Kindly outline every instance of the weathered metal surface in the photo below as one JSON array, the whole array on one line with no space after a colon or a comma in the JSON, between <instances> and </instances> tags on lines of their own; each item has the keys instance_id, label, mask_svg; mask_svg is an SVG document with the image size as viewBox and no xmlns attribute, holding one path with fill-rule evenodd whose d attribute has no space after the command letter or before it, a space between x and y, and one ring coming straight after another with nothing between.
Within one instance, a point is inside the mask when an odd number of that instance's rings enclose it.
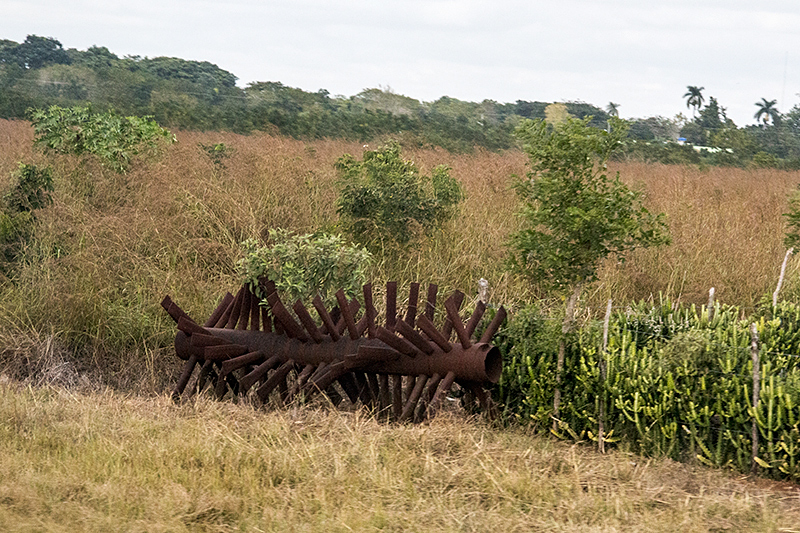
<instances>
[{"instance_id":1,"label":"weathered metal surface","mask_svg":"<svg viewBox=\"0 0 800 533\"><path fill-rule=\"evenodd\" d=\"M505 309L500 308L477 342L471 340L485 312L485 305L479 301L467 324L458 314L465 295L458 291L445 301L446 320L440 330L433 324L438 287L430 284L424 304L419 306L419 283L411 285L403 319L397 316L397 284L391 281L386 287L386 314L383 326L378 324L370 284L363 287L363 306L355 299L348 301L343 291L336 293L338 306L329 311L318 297L312 302L318 321L299 300L289 308L280 300L273 284L266 282L260 286L266 305L245 285L234 295L227 293L207 321L199 326L167 296L161 304L178 325L175 343L176 355L186 361L173 393L176 399L183 395L193 374L196 380L189 388L189 395L198 392L209 382L217 396L254 394L265 404L276 390L282 403L323 393L336 406L344 399L336 384L353 405L360 402L396 420L419 421L432 416L455 383L479 401L481 409L492 414L491 398L484 387L498 381L503 368L500 351L489 343L506 316Z\"/></svg>"}]
</instances>

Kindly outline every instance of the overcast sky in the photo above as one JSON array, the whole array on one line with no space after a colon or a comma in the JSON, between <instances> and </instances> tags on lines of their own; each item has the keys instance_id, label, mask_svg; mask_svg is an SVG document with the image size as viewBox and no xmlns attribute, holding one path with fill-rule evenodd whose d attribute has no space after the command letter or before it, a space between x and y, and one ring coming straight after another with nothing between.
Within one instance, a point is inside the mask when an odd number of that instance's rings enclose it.
<instances>
[{"instance_id":1,"label":"overcast sky","mask_svg":"<svg viewBox=\"0 0 800 533\"><path fill-rule=\"evenodd\" d=\"M704 97L715 96L739 126L754 123L755 101L778 99L778 109L785 112L800 101L800 0L493 0L370 0L191 1L185 0L1 0L0 37L20 42L29 34L54 37L66 48L85 49L92 45L105 46L118 55L167 56L209 61L238 76L240 87L252 81L277 81L312 92L324 87L334 95L351 96L366 88L391 87L395 92L427 102L446 96L472 101L584 101L603 108L611 101L620 104L620 115L625 118L690 114L683 98L687 85L704 86Z\"/></svg>"}]
</instances>

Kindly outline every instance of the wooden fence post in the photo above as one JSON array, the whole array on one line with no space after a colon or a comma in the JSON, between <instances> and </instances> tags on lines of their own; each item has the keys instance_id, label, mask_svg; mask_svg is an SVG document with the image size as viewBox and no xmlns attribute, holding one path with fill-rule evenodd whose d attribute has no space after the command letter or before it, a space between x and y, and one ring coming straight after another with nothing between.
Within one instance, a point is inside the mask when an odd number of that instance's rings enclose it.
<instances>
[{"instance_id":1,"label":"wooden fence post","mask_svg":"<svg viewBox=\"0 0 800 533\"><path fill-rule=\"evenodd\" d=\"M782 264L778 281L776 288L773 294L773 308L774 310L777 306L778 295L783 283L786 268L788 260L790 256L793 252L794 248L792 247L787 250Z\"/></svg>"},{"instance_id":2,"label":"wooden fence post","mask_svg":"<svg viewBox=\"0 0 800 533\"><path fill-rule=\"evenodd\" d=\"M599 412L598 421L598 446L600 453L605 453L604 440L605 394L606 370L606 363L605 358L608 342L608 334L610 318L612 307L612 299L609 299L607 305L604 321L603 339L602 348L599 359L599 369L602 388L600 392Z\"/></svg>"},{"instance_id":3,"label":"wooden fence post","mask_svg":"<svg viewBox=\"0 0 800 533\"><path fill-rule=\"evenodd\" d=\"M708 320L710 323L714 316L715 294L715 287L710 287L709 292L707 311Z\"/></svg>"},{"instance_id":4,"label":"wooden fence post","mask_svg":"<svg viewBox=\"0 0 800 533\"><path fill-rule=\"evenodd\" d=\"M752 455L751 472L756 473L758 469L758 463L755 461L758 454L759 443L758 434L758 426L755 415L759 405L760 389L760 369L758 341L759 341L756 323L751 323L751 352L753 367L753 379L752 402L753 409L752 432Z\"/></svg>"}]
</instances>

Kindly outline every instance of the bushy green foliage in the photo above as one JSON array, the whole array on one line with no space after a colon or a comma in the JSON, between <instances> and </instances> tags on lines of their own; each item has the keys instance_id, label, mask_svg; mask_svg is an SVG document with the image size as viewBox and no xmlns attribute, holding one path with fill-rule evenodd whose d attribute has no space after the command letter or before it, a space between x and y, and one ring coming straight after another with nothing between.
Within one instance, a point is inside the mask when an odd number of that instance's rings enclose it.
<instances>
[{"instance_id":1,"label":"bushy green foliage","mask_svg":"<svg viewBox=\"0 0 800 533\"><path fill-rule=\"evenodd\" d=\"M90 154L99 158L102 163L121 173L127 171L134 156L146 150L155 148L164 143L174 142L175 138L168 130L161 128L151 117L122 116L112 111L101 113L94 111L91 105L64 108L54 105L45 110L37 109L31 111L30 116L35 132L35 144L57 153L79 155Z\"/></svg>"},{"instance_id":2,"label":"bushy green foliage","mask_svg":"<svg viewBox=\"0 0 800 533\"><path fill-rule=\"evenodd\" d=\"M199 143L198 146L208 157L213 164L216 170L220 171L225 168L225 161L230 157L233 152L233 148L224 143L220 142L221 143L209 144Z\"/></svg>"},{"instance_id":3,"label":"bushy green foliage","mask_svg":"<svg viewBox=\"0 0 800 533\"><path fill-rule=\"evenodd\" d=\"M800 249L800 187L789 196L789 210L785 215L787 228L784 243L787 248L791 248Z\"/></svg>"},{"instance_id":4,"label":"bushy green foliage","mask_svg":"<svg viewBox=\"0 0 800 533\"><path fill-rule=\"evenodd\" d=\"M663 214L653 215L642 204L642 194L628 188L617 176L611 180L605 173L605 164L612 152L619 148L627 132L624 121L611 117L611 133L588 126L588 120L569 119L551 128L543 121L524 121L515 132L529 158L531 170L525 178L516 180L514 186L523 203L520 215L524 220L524 228L512 235L509 244L511 252L511 267L545 287L560 289L572 287L594 280L600 260L611 255L624 259L623 253L636 248L669 243L668 231Z\"/></svg>"},{"instance_id":5,"label":"bushy green foliage","mask_svg":"<svg viewBox=\"0 0 800 533\"><path fill-rule=\"evenodd\" d=\"M374 248L381 248L388 244L406 246L416 234L437 228L456 214L457 207L464 197L462 186L449 174L449 167L442 165L435 167L430 176L422 175L412 161L403 160L398 143L391 143L374 150L365 150L362 161L358 161L351 155L347 154L339 158L335 165L339 173L340 194L336 205L344 228L359 242Z\"/></svg>"},{"instance_id":6,"label":"bushy green foliage","mask_svg":"<svg viewBox=\"0 0 800 533\"><path fill-rule=\"evenodd\" d=\"M265 278L274 282L282 298L290 303L300 299L306 305L318 294L327 304L333 304L335 292L342 288L350 298L357 296L366 279L366 272L371 256L364 248L348 245L340 235L312 234L295 235L286 230L270 229L270 246L259 246L258 242L252 239L243 242L244 257L237 262L237 271L243 282L248 284L261 298L268 296L260 293L260 281Z\"/></svg>"},{"instance_id":7,"label":"bushy green foliage","mask_svg":"<svg viewBox=\"0 0 800 533\"><path fill-rule=\"evenodd\" d=\"M0 246L2 261L6 264L12 263L16 258L20 250L30 238L33 232L34 215L33 211L44 208L52 204L53 181L52 170L48 167L40 169L35 165L31 165L20 162L18 168L12 175L12 184L8 191L3 195L0 211ZM1 270L8 270L1 266Z\"/></svg>"},{"instance_id":8,"label":"bushy green foliage","mask_svg":"<svg viewBox=\"0 0 800 533\"><path fill-rule=\"evenodd\" d=\"M614 313L610 324L608 349L601 353L602 323L590 320L569 339L562 390L561 414L556 435L573 440L596 440L601 400L606 404L604 422L607 442L623 441L636 452L749 471L751 466L751 429L754 416L759 432L758 462L768 475L800 481L800 305L782 301L775 310L769 305L744 321L740 308L716 304L712 318L705 307L681 306L665 300L658 305L639 303ZM534 308L522 310L500 333L498 345L505 356L503 376L493 395L500 400L509 419L546 426L551 414L555 349L550 331L559 323ZM756 322L760 343L761 389L758 410L751 405L752 375L749 323ZM601 359L607 368L605 380L599 372Z\"/></svg>"}]
</instances>

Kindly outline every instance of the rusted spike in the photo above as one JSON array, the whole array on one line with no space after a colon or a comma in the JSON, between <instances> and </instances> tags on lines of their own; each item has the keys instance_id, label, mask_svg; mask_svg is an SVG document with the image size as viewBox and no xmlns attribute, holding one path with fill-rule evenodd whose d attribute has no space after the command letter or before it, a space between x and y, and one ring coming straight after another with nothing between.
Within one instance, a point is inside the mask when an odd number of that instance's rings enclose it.
<instances>
[{"instance_id":1,"label":"rusted spike","mask_svg":"<svg viewBox=\"0 0 800 533\"><path fill-rule=\"evenodd\" d=\"M228 345L228 341L212 335L204 334L193 334L189 339L190 346L199 348L211 346Z\"/></svg>"},{"instance_id":2,"label":"rusted spike","mask_svg":"<svg viewBox=\"0 0 800 533\"><path fill-rule=\"evenodd\" d=\"M371 283L367 283L362 288L364 299L365 314L368 338L372 339L376 337L376 325L375 320L377 316L377 312L374 306L372 288Z\"/></svg>"},{"instance_id":3,"label":"rusted spike","mask_svg":"<svg viewBox=\"0 0 800 533\"><path fill-rule=\"evenodd\" d=\"M222 400L227 393L229 388L227 379L228 375L219 375L216 382L215 387L215 395L218 400Z\"/></svg>"},{"instance_id":4,"label":"rusted spike","mask_svg":"<svg viewBox=\"0 0 800 533\"><path fill-rule=\"evenodd\" d=\"M448 300L452 300L454 304L456 311L460 310L464 298L464 294L459 291L455 291ZM449 339L452 331L453 325L450 319L447 318L442 328L441 332L445 338Z\"/></svg>"},{"instance_id":5,"label":"rusted spike","mask_svg":"<svg viewBox=\"0 0 800 533\"><path fill-rule=\"evenodd\" d=\"M419 290L420 284L415 282L411 283L409 291L409 301L406 315L405 320L406 324L413 328L415 323L419 294Z\"/></svg>"},{"instance_id":6,"label":"rusted spike","mask_svg":"<svg viewBox=\"0 0 800 533\"><path fill-rule=\"evenodd\" d=\"M232 302L234 300L234 296L229 292L227 292L220 303L208 319L203 325L203 327L215 327L216 323L221 318L225 311Z\"/></svg>"},{"instance_id":7,"label":"rusted spike","mask_svg":"<svg viewBox=\"0 0 800 533\"><path fill-rule=\"evenodd\" d=\"M294 361L290 358L274 372L257 390L257 394L262 403L266 403L270 394L285 378L287 374L291 371L294 366Z\"/></svg>"},{"instance_id":8,"label":"rusted spike","mask_svg":"<svg viewBox=\"0 0 800 533\"><path fill-rule=\"evenodd\" d=\"M301 389L306 397L310 397L310 394L313 394L312 389L316 388L315 381L324 375L329 364L324 361L317 366L312 374Z\"/></svg>"},{"instance_id":9,"label":"rusted spike","mask_svg":"<svg viewBox=\"0 0 800 533\"><path fill-rule=\"evenodd\" d=\"M431 400L428 405L428 417L432 417L435 412L439 409L439 405L449 392L455 380L455 372L450 371L440 382Z\"/></svg>"},{"instance_id":10,"label":"rusted spike","mask_svg":"<svg viewBox=\"0 0 800 533\"><path fill-rule=\"evenodd\" d=\"M396 360L400 355L396 350L387 347L373 346L368 346L360 346L357 353L352 355L352 359L359 364L364 364L381 361L389 361ZM351 356L345 356L346 358Z\"/></svg>"},{"instance_id":11,"label":"rusted spike","mask_svg":"<svg viewBox=\"0 0 800 533\"><path fill-rule=\"evenodd\" d=\"M223 362L221 366L221 374L226 375L240 368L250 365L257 364L263 361L265 355L261 352L257 351L255 352L250 352L235 358Z\"/></svg>"},{"instance_id":12,"label":"rusted spike","mask_svg":"<svg viewBox=\"0 0 800 533\"><path fill-rule=\"evenodd\" d=\"M351 313L351 307L345 295L344 290L340 289L336 294L336 296L342 315L346 327L349 332L351 340L355 340L359 338L359 336L354 319L354 313Z\"/></svg>"},{"instance_id":13,"label":"rusted spike","mask_svg":"<svg viewBox=\"0 0 800 533\"><path fill-rule=\"evenodd\" d=\"M438 331L428 317L423 315L417 319L417 325L441 350L448 354L452 350L452 346L448 340Z\"/></svg>"},{"instance_id":14,"label":"rusted spike","mask_svg":"<svg viewBox=\"0 0 800 533\"><path fill-rule=\"evenodd\" d=\"M275 318L275 324L281 323L285 332L289 337L297 339L301 341L307 341L308 339L301 325L293 318L280 299L277 292L272 292L267 298L272 314Z\"/></svg>"},{"instance_id":15,"label":"rusted spike","mask_svg":"<svg viewBox=\"0 0 800 533\"><path fill-rule=\"evenodd\" d=\"M314 299L312 303L330 336L333 341L338 341L340 337L332 318L325 307L321 298L318 294Z\"/></svg>"},{"instance_id":16,"label":"rusted spike","mask_svg":"<svg viewBox=\"0 0 800 533\"><path fill-rule=\"evenodd\" d=\"M191 388L189 392L190 396L203 390L209 375L213 372L213 361L204 361L200 371L195 382Z\"/></svg>"},{"instance_id":17,"label":"rusted spike","mask_svg":"<svg viewBox=\"0 0 800 533\"><path fill-rule=\"evenodd\" d=\"M380 406L380 400L381 396L380 391L377 375L373 373L367 373L367 380L371 394L375 402Z\"/></svg>"},{"instance_id":18,"label":"rusted spike","mask_svg":"<svg viewBox=\"0 0 800 533\"><path fill-rule=\"evenodd\" d=\"M402 382L403 376L399 375L392 375L392 414L395 419L399 419L402 412L403 403L402 400L402 392L403 394Z\"/></svg>"},{"instance_id":19,"label":"rusted spike","mask_svg":"<svg viewBox=\"0 0 800 533\"><path fill-rule=\"evenodd\" d=\"M400 421L407 421L412 417L417 404L421 396L425 386L428 380L428 376L420 375L417 379L414 387L404 407L400 417Z\"/></svg>"},{"instance_id":20,"label":"rusted spike","mask_svg":"<svg viewBox=\"0 0 800 533\"><path fill-rule=\"evenodd\" d=\"M208 331L197 324L187 316L181 316L177 322L177 328L187 334L191 336L195 334L207 335Z\"/></svg>"},{"instance_id":21,"label":"rusted spike","mask_svg":"<svg viewBox=\"0 0 800 533\"><path fill-rule=\"evenodd\" d=\"M343 400L342 396L338 391L335 386L335 378L328 386L324 391L329 400L334 407L338 407ZM345 372L347 371L345 368Z\"/></svg>"},{"instance_id":22,"label":"rusted spike","mask_svg":"<svg viewBox=\"0 0 800 533\"><path fill-rule=\"evenodd\" d=\"M396 309L397 287L397 282L387 282L386 287L386 328L391 331L394 331L396 320Z\"/></svg>"},{"instance_id":23,"label":"rusted spike","mask_svg":"<svg viewBox=\"0 0 800 533\"><path fill-rule=\"evenodd\" d=\"M358 385L359 395L360 400L365 406L369 406L373 405L374 399L371 394L367 380L364 372L354 372L355 379Z\"/></svg>"},{"instance_id":24,"label":"rusted spike","mask_svg":"<svg viewBox=\"0 0 800 533\"><path fill-rule=\"evenodd\" d=\"M439 374L435 373L429 381L424 397L425 402L428 403L432 401L438 388L439 383L442 381L443 377Z\"/></svg>"},{"instance_id":25,"label":"rusted spike","mask_svg":"<svg viewBox=\"0 0 800 533\"><path fill-rule=\"evenodd\" d=\"M335 381L348 371L347 364L343 361L338 361L327 366L325 372L317 378L308 382L313 384L309 391L312 395L316 391L327 391ZM332 398L330 399L335 403L337 401Z\"/></svg>"},{"instance_id":26,"label":"rusted spike","mask_svg":"<svg viewBox=\"0 0 800 533\"><path fill-rule=\"evenodd\" d=\"M246 330L247 328L250 315L251 302L253 297L251 292L245 284L245 289L241 305L240 313L238 322L235 329Z\"/></svg>"},{"instance_id":27,"label":"rusted spike","mask_svg":"<svg viewBox=\"0 0 800 533\"><path fill-rule=\"evenodd\" d=\"M232 297L229 302L222 314L218 319L211 327L218 328L224 328L228 321L231 315L234 306L236 302L236 298Z\"/></svg>"},{"instance_id":28,"label":"rusted spike","mask_svg":"<svg viewBox=\"0 0 800 533\"><path fill-rule=\"evenodd\" d=\"M489 393L482 387L480 383L469 382L462 385L472 392L477 399L482 411L491 419L495 418L497 413Z\"/></svg>"},{"instance_id":29,"label":"rusted spike","mask_svg":"<svg viewBox=\"0 0 800 533\"><path fill-rule=\"evenodd\" d=\"M251 300L250 315L250 331L260 331L260 300L254 293Z\"/></svg>"},{"instance_id":30,"label":"rusted spike","mask_svg":"<svg viewBox=\"0 0 800 533\"><path fill-rule=\"evenodd\" d=\"M507 315L505 308L502 305L498 310L495 316L487 328L482 335L479 341L481 343L489 343L494 335L496 334L505 319Z\"/></svg>"},{"instance_id":31,"label":"rusted spike","mask_svg":"<svg viewBox=\"0 0 800 533\"><path fill-rule=\"evenodd\" d=\"M282 359L276 355L271 357L257 367L239 380L239 383L243 394L247 392L252 386L263 378L268 372L270 370L276 366Z\"/></svg>"},{"instance_id":32,"label":"rusted spike","mask_svg":"<svg viewBox=\"0 0 800 533\"><path fill-rule=\"evenodd\" d=\"M428 341L427 341L409 325L405 321L397 323L397 330L407 341L411 342L414 346L425 354L430 355L434 353L434 350ZM420 318L424 318L424 316Z\"/></svg>"},{"instance_id":33,"label":"rusted spike","mask_svg":"<svg viewBox=\"0 0 800 533\"><path fill-rule=\"evenodd\" d=\"M465 328L467 336L471 338L485 311L485 305L483 301L479 300L476 305L476 307L467 324Z\"/></svg>"},{"instance_id":34,"label":"rusted spike","mask_svg":"<svg viewBox=\"0 0 800 533\"><path fill-rule=\"evenodd\" d=\"M417 350L414 346L404 339L398 337L383 327L377 327L377 338L392 348L402 353L411 357L415 357L417 353Z\"/></svg>"},{"instance_id":35,"label":"rusted spike","mask_svg":"<svg viewBox=\"0 0 800 533\"><path fill-rule=\"evenodd\" d=\"M228 345L211 346L204 348L204 352L203 356L205 360L221 361L244 355L249 351L246 346L235 344L226 344Z\"/></svg>"},{"instance_id":36,"label":"rusted spike","mask_svg":"<svg viewBox=\"0 0 800 533\"><path fill-rule=\"evenodd\" d=\"M339 378L338 381L351 403L351 404L355 405L359 398L358 391L358 387L354 376L350 371Z\"/></svg>"},{"instance_id":37,"label":"rusted spike","mask_svg":"<svg viewBox=\"0 0 800 533\"><path fill-rule=\"evenodd\" d=\"M367 321L368 317L366 312L362 317L356 325L356 330L359 338L361 338L366 330L368 326Z\"/></svg>"},{"instance_id":38,"label":"rusted spike","mask_svg":"<svg viewBox=\"0 0 800 533\"><path fill-rule=\"evenodd\" d=\"M428 288L427 298L424 316L428 317L428 320L432 322L434 319L435 307L437 298L438 290L438 285L431 283Z\"/></svg>"},{"instance_id":39,"label":"rusted spike","mask_svg":"<svg viewBox=\"0 0 800 533\"><path fill-rule=\"evenodd\" d=\"M456 334L463 348L468 349L471 345L470 339L465 330L464 325L458 313L458 309L455 304L454 300L451 298L445 302L445 306L448 318L456 332Z\"/></svg>"},{"instance_id":40,"label":"rusted spike","mask_svg":"<svg viewBox=\"0 0 800 533\"><path fill-rule=\"evenodd\" d=\"M297 300L293 306L294 311L303 326L311 338L316 343L321 343L324 339L313 319L305 307L300 300Z\"/></svg>"},{"instance_id":41,"label":"rusted spike","mask_svg":"<svg viewBox=\"0 0 800 533\"><path fill-rule=\"evenodd\" d=\"M416 407L414 413L414 423L420 422L426 418L427 416L428 407L442 378L441 374L435 373L428 381L425 390Z\"/></svg>"},{"instance_id":42,"label":"rusted spike","mask_svg":"<svg viewBox=\"0 0 800 533\"><path fill-rule=\"evenodd\" d=\"M162 300L161 305L173 319L177 323L181 317L188 317L188 315L178 306L171 299L168 295Z\"/></svg>"},{"instance_id":43,"label":"rusted spike","mask_svg":"<svg viewBox=\"0 0 800 533\"><path fill-rule=\"evenodd\" d=\"M308 380L316 368L314 365L308 363L298 375L293 385L290 390L289 397L290 400L299 392Z\"/></svg>"},{"instance_id":44,"label":"rusted spike","mask_svg":"<svg viewBox=\"0 0 800 533\"><path fill-rule=\"evenodd\" d=\"M403 397L407 403L407 401L411 394L415 386L419 376L414 375L410 375L406 377L406 383L403 392Z\"/></svg>"},{"instance_id":45,"label":"rusted spike","mask_svg":"<svg viewBox=\"0 0 800 533\"><path fill-rule=\"evenodd\" d=\"M391 389L389 383L389 374L379 374L378 377L380 393L380 409L383 410L388 409L391 405Z\"/></svg>"},{"instance_id":46,"label":"rusted spike","mask_svg":"<svg viewBox=\"0 0 800 533\"><path fill-rule=\"evenodd\" d=\"M234 329L238 321L241 310L241 303L244 296L245 290L245 286L242 286L238 292L232 305L230 314L227 322L224 327L227 329Z\"/></svg>"},{"instance_id":47,"label":"rusted spike","mask_svg":"<svg viewBox=\"0 0 800 533\"><path fill-rule=\"evenodd\" d=\"M286 404L288 399L288 393L289 389L288 384L288 374L279 382L278 389L282 404Z\"/></svg>"},{"instance_id":48,"label":"rusted spike","mask_svg":"<svg viewBox=\"0 0 800 533\"><path fill-rule=\"evenodd\" d=\"M263 331L270 332L272 331L272 321L269 312L268 308L264 306L261 306L261 314Z\"/></svg>"},{"instance_id":49,"label":"rusted spike","mask_svg":"<svg viewBox=\"0 0 800 533\"><path fill-rule=\"evenodd\" d=\"M197 356L192 355L185 363L178 381L172 395L173 400L178 400L182 394L193 372L198 360Z\"/></svg>"}]
</instances>

